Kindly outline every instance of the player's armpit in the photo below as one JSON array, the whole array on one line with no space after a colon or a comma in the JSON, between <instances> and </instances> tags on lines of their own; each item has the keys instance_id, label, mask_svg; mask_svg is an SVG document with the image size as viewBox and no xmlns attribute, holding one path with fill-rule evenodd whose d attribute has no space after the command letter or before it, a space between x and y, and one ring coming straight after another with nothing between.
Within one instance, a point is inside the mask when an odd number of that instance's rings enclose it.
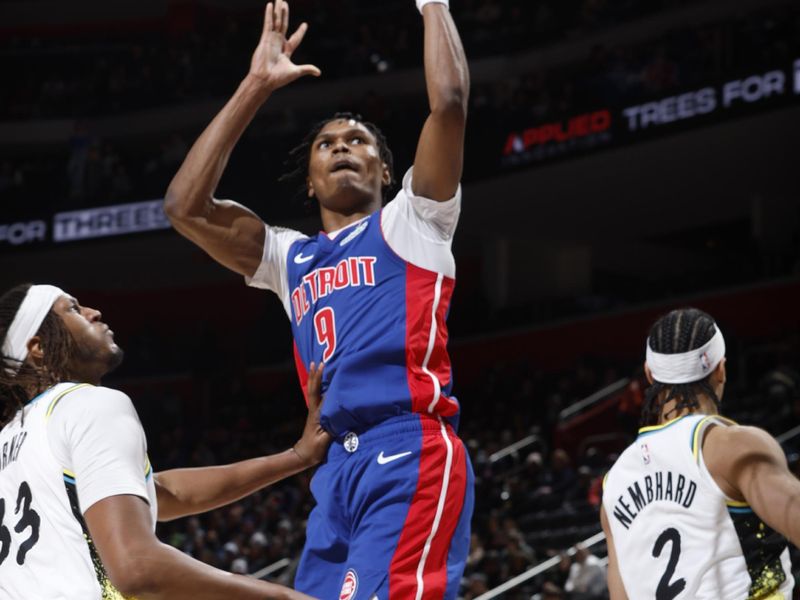
<instances>
[{"instance_id":1,"label":"player's armpit","mask_svg":"<svg viewBox=\"0 0 800 600\"><path fill-rule=\"evenodd\" d=\"M733 499L746 501L759 517L768 525L785 536L796 546L800 546L800 481L789 471L784 452L778 443L766 432L758 428L737 426L727 427L718 426L711 429L706 435L703 447L703 456L709 471L725 493Z\"/></svg>"},{"instance_id":2,"label":"player's armpit","mask_svg":"<svg viewBox=\"0 0 800 600\"><path fill-rule=\"evenodd\" d=\"M311 600L308 596L281 586L221 571L194 559L167 545L160 543L154 534L149 508L142 498L129 495L120 495L106 498L92 505L84 515L92 539L112 585L123 595L141 600L164 600L176 598L191 598L195 600L228 600L232 598L251 600L270 598L289 600Z\"/></svg>"},{"instance_id":3,"label":"player's armpit","mask_svg":"<svg viewBox=\"0 0 800 600\"><path fill-rule=\"evenodd\" d=\"M628 600L628 598L620 575L613 538L604 508L601 508L601 525L606 536L606 540L608 551L608 564L607 581L609 592L610 600Z\"/></svg>"},{"instance_id":4,"label":"player's armpit","mask_svg":"<svg viewBox=\"0 0 800 600\"><path fill-rule=\"evenodd\" d=\"M449 200L455 195L461 178L463 167L463 152L469 91L469 76L467 63L457 29L448 10L442 4L430 4L424 7L425 37L425 75L431 113L425 123L418 143L414 165L413 191L416 195L439 201Z\"/></svg>"}]
</instances>

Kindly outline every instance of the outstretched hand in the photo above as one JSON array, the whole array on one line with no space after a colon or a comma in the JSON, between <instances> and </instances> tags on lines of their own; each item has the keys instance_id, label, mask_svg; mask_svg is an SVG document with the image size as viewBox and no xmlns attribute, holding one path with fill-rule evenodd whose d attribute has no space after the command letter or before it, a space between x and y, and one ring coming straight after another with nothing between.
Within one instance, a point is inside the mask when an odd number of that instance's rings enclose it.
<instances>
[{"instance_id":1,"label":"outstretched hand","mask_svg":"<svg viewBox=\"0 0 800 600\"><path fill-rule=\"evenodd\" d=\"M263 32L259 43L251 59L250 76L260 81L266 87L274 90L289 84L299 78L307 75L318 76L322 73L316 66L308 64L302 65L297 65L292 62L291 57L302 41L308 28L307 23L302 23L294 33L287 39L289 19L289 6L285 0L277 0L268 3L266 7Z\"/></svg>"},{"instance_id":2,"label":"outstretched hand","mask_svg":"<svg viewBox=\"0 0 800 600\"><path fill-rule=\"evenodd\" d=\"M320 426L320 414L322 405L321 386L324 363L317 365L312 362L309 369L307 387L308 414L302 438L294 446L295 453L309 466L315 465L322 461L332 440L331 436Z\"/></svg>"}]
</instances>

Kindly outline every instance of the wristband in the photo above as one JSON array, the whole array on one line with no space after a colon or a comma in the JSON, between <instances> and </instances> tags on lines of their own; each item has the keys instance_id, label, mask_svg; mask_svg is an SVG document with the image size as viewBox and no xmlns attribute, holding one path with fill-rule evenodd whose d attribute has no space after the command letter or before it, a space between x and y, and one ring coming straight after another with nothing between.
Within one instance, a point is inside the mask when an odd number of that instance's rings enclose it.
<instances>
[{"instance_id":1,"label":"wristband","mask_svg":"<svg viewBox=\"0 0 800 600\"><path fill-rule=\"evenodd\" d=\"M426 4L433 3L437 3L445 5L449 10L449 0L416 0L416 5L421 14L423 9Z\"/></svg>"}]
</instances>

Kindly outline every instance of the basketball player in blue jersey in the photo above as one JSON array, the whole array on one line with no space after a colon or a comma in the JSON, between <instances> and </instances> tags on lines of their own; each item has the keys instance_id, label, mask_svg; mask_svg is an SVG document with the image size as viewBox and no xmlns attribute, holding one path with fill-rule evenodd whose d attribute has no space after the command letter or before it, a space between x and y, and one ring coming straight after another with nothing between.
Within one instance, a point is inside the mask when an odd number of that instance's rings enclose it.
<instances>
[{"instance_id":1,"label":"basketball player in blue jersey","mask_svg":"<svg viewBox=\"0 0 800 600\"><path fill-rule=\"evenodd\" d=\"M324 231L314 237L264 224L253 212L235 202L215 199L213 194L236 142L270 94L304 75L321 75L314 65L294 65L290 59L308 29L304 23L288 38L288 4L281 0L267 4L263 33L247 75L233 96L196 142L169 187L164 207L175 228L223 265L245 276L249 285L272 290L281 300L293 328L297 369L303 383L310 363L326 363L322 388L326 398L320 422L336 439L311 485L317 504L309 519L306 544L294 585L314 597L347 599L455 599L468 550L474 480L465 447L455 433L460 406L451 393L452 381L445 321L454 286L455 268L451 245L461 205L460 185L469 80L464 52L446 0L416 0L424 22L424 63L430 110L419 139L414 165L404 176L401 191L383 207L384 196L393 179L392 156L378 128L351 115L337 115L315 127L292 155L308 196L318 202Z\"/></svg>"},{"instance_id":2,"label":"basketball player in blue jersey","mask_svg":"<svg viewBox=\"0 0 800 600\"><path fill-rule=\"evenodd\" d=\"M608 543L609 559L608 581L611 600L655 598L659 600L789 600L794 586L787 541L800 546L800 482L790 473L782 448L766 431L753 427L743 427L718 415L726 379L724 336L709 315L697 309L679 309L664 316L653 325L647 341L645 371L651 385L647 391L639 437L621 455L605 478L601 519Z\"/></svg>"}]
</instances>

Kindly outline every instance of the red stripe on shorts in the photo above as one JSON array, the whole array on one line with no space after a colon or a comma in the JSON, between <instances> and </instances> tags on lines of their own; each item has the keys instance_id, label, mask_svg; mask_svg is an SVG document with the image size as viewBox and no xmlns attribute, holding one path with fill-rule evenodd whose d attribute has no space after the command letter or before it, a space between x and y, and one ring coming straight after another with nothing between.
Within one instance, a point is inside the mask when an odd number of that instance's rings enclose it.
<instances>
[{"instance_id":1,"label":"red stripe on shorts","mask_svg":"<svg viewBox=\"0 0 800 600\"><path fill-rule=\"evenodd\" d=\"M439 522L435 523L440 501L443 491L448 452L448 448L441 431L424 431L420 458L418 483L389 569L390 599L414 600L418 595L420 563L424 562L422 573L422 599L433 600L444 598L447 584L447 559L451 541L461 513L467 481L466 457L463 444L447 427L447 435L452 448L452 460L443 507L439 515ZM425 554L425 547L435 526L436 531L431 540L429 550Z\"/></svg>"}]
</instances>

